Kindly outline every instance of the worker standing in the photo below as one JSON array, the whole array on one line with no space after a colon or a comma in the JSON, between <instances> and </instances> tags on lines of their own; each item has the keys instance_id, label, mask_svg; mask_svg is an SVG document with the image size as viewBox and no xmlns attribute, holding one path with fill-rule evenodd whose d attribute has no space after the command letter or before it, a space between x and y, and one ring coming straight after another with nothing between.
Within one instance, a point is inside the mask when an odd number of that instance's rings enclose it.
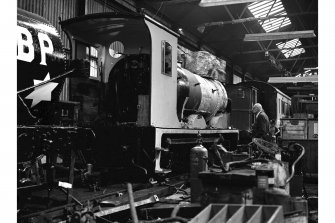
<instances>
[{"instance_id":1,"label":"worker standing","mask_svg":"<svg viewBox=\"0 0 335 223\"><path fill-rule=\"evenodd\" d=\"M265 112L264 111L261 104L257 103L253 106L252 111L256 116L255 121L255 122L252 126L252 130L251 135L252 133L252 138L261 138L268 141L271 141L271 138L269 130L270 126L269 119Z\"/></svg>"}]
</instances>

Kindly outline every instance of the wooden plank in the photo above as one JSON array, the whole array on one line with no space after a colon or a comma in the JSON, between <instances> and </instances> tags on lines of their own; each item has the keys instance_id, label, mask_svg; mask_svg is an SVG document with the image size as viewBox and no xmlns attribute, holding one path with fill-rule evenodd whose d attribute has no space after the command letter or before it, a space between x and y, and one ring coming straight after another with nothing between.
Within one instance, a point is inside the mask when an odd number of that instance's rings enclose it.
<instances>
[{"instance_id":1,"label":"wooden plank","mask_svg":"<svg viewBox=\"0 0 335 223\"><path fill-rule=\"evenodd\" d=\"M302 38L312 38L316 37L314 30L305 30L303 31L296 31L288 32L260 33L250 34L246 34L244 38L244 41L258 41L277 40L287 39Z\"/></svg>"},{"instance_id":2,"label":"wooden plank","mask_svg":"<svg viewBox=\"0 0 335 223\"><path fill-rule=\"evenodd\" d=\"M303 126L286 126L285 129L285 131L304 131L306 128Z\"/></svg>"},{"instance_id":3,"label":"wooden plank","mask_svg":"<svg viewBox=\"0 0 335 223\"><path fill-rule=\"evenodd\" d=\"M264 0L201 0L201 2L199 4L200 7L205 7L218 6L229 5L238 4L242 4L255 2L266 1Z\"/></svg>"}]
</instances>

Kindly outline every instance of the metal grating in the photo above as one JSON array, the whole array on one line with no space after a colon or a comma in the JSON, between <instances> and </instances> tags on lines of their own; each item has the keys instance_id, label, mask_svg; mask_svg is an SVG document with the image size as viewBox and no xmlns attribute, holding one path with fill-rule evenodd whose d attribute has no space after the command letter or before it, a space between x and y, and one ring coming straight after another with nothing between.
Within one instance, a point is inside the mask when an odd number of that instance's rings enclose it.
<instances>
[{"instance_id":1,"label":"metal grating","mask_svg":"<svg viewBox=\"0 0 335 223\"><path fill-rule=\"evenodd\" d=\"M298 47L302 45L299 39L292 39L294 40L287 41L283 43L283 42L278 43L276 44L279 49L282 49L281 51L284 55L287 58L296 56L300 54L305 53L305 49L301 47L302 48L296 48ZM283 49L284 48L294 48L296 49Z\"/></svg>"},{"instance_id":2,"label":"metal grating","mask_svg":"<svg viewBox=\"0 0 335 223\"><path fill-rule=\"evenodd\" d=\"M255 18L266 17L272 15L287 15L282 3L281 0L272 0L270 1L266 1L256 2L249 5L248 4L248 8ZM283 17L281 18L274 18L262 21L259 21L260 24L266 32L269 32L274 31L286 26L290 25L291 23L290 19L287 17Z\"/></svg>"}]
</instances>

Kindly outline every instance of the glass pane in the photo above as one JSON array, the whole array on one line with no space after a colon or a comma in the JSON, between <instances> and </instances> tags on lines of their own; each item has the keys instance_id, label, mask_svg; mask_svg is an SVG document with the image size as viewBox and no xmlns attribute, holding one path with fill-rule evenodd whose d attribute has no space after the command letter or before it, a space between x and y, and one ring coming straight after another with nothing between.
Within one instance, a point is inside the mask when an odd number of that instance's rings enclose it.
<instances>
[{"instance_id":1,"label":"glass pane","mask_svg":"<svg viewBox=\"0 0 335 223\"><path fill-rule=\"evenodd\" d=\"M97 62L97 61L92 59L90 62L90 76L93 77L98 77L98 72L97 67L98 69Z\"/></svg>"},{"instance_id":2,"label":"glass pane","mask_svg":"<svg viewBox=\"0 0 335 223\"><path fill-rule=\"evenodd\" d=\"M98 57L98 52L96 48L92 47L91 48L91 56L96 57Z\"/></svg>"},{"instance_id":3,"label":"glass pane","mask_svg":"<svg viewBox=\"0 0 335 223\"><path fill-rule=\"evenodd\" d=\"M122 42L118 41L115 41L111 43L109 47L109 54L114 58L119 58L124 52L124 46Z\"/></svg>"},{"instance_id":4,"label":"glass pane","mask_svg":"<svg viewBox=\"0 0 335 223\"><path fill-rule=\"evenodd\" d=\"M168 42L164 41L162 41L161 49L162 51L162 65L161 63L162 69L162 73L167 75L171 76L172 72L172 47Z\"/></svg>"},{"instance_id":5,"label":"glass pane","mask_svg":"<svg viewBox=\"0 0 335 223\"><path fill-rule=\"evenodd\" d=\"M89 53L90 49L89 47L86 47L86 55L89 56L90 55L90 51Z\"/></svg>"},{"instance_id":6,"label":"glass pane","mask_svg":"<svg viewBox=\"0 0 335 223\"><path fill-rule=\"evenodd\" d=\"M165 62L165 41L162 41L161 46L161 73L164 74L165 72L165 67L164 62L165 64L164 60Z\"/></svg>"}]
</instances>

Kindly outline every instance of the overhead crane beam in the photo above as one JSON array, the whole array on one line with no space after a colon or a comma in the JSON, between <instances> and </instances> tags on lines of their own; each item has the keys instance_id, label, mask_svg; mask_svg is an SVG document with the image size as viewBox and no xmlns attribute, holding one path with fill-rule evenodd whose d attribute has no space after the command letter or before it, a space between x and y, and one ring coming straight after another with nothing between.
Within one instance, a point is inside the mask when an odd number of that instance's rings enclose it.
<instances>
[{"instance_id":1,"label":"overhead crane beam","mask_svg":"<svg viewBox=\"0 0 335 223\"><path fill-rule=\"evenodd\" d=\"M305 38L315 38L316 36L314 32L314 30L305 30L303 31L298 31L286 32L266 33L265 33L245 34L244 41L259 41L278 40L286 39Z\"/></svg>"},{"instance_id":2,"label":"overhead crane beam","mask_svg":"<svg viewBox=\"0 0 335 223\"><path fill-rule=\"evenodd\" d=\"M238 24L247 22L260 21L264 21L269 19L278 18L292 17L296 16L305 15L309 15L318 14L318 12L301 12L297 13L293 13L285 15L271 15L264 17L257 17L259 18L251 17L239 19L235 19L228 21L221 21L204 23L198 26L198 28L197 28L199 32L203 32L204 28L208 27L217 26L222 26L232 24Z\"/></svg>"},{"instance_id":3,"label":"overhead crane beam","mask_svg":"<svg viewBox=\"0 0 335 223\"><path fill-rule=\"evenodd\" d=\"M278 48L271 49L259 50L246 51L240 52L236 52L232 55L246 54L263 53L268 52L266 51L271 52L272 52L284 50L292 50L302 48L306 49L309 48L316 48L319 46L317 45L313 45L305 46L299 45L301 46L293 47L289 47L280 49Z\"/></svg>"},{"instance_id":4,"label":"overhead crane beam","mask_svg":"<svg viewBox=\"0 0 335 223\"><path fill-rule=\"evenodd\" d=\"M144 0L151 3L163 3L167 5L179 4L188 3L199 2L199 0Z\"/></svg>"},{"instance_id":5,"label":"overhead crane beam","mask_svg":"<svg viewBox=\"0 0 335 223\"><path fill-rule=\"evenodd\" d=\"M225 5L242 4L255 2L266 1L264 0L201 0L199 4L199 6L203 7L220 6Z\"/></svg>"},{"instance_id":6,"label":"overhead crane beam","mask_svg":"<svg viewBox=\"0 0 335 223\"><path fill-rule=\"evenodd\" d=\"M318 86L312 86L314 87L309 86L305 87L303 86L301 87L287 87L287 90L291 90L298 91L296 90L301 91L307 91L309 92L315 90L313 91L318 91Z\"/></svg>"},{"instance_id":7,"label":"overhead crane beam","mask_svg":"<svg viewBox=\"0 0 335 223\"><path fill-rule=\"evenodd\" d=\"M282 59L278 59L275 61L285 62L289 61L304 60L308 60L318 58L314 56L310 57L306 57L298 58L290 58ZM245 63L243 64L252 64L267 63L272 61L270 60L261 60L257 61L253 61Z\"/></svg>"}]
</instances>

